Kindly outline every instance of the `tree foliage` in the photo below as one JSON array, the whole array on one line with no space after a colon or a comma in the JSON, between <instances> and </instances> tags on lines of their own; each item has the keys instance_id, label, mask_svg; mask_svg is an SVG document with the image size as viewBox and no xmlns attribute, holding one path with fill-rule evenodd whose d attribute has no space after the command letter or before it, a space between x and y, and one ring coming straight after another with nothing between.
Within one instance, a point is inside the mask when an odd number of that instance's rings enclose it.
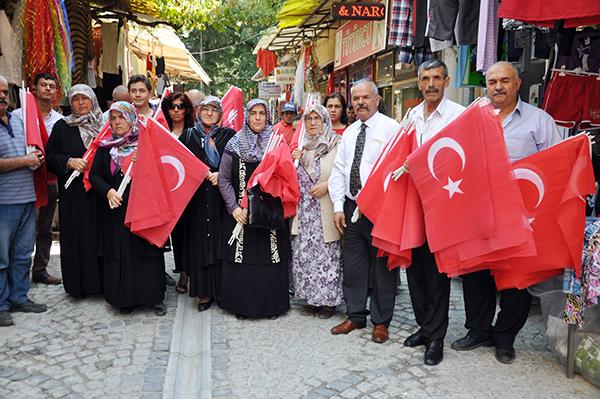
<instances>
[{"instance_id":1,"label":"tree foliage","mask_svg":"<svg viewBox=\"0 0 600 399\"><path fill-rule=\"evenodd\" d=\"M203 89L217 95L222 96L231 84L242 88L246 98L256 91L256 82L250 80L257 70L256 57L252 52L262 34L266 29L275 24L275 16L284 0L222 0L218 13L213 16L214 20L203 29L193 29L183 39L187 47L195 56L209 75L213 80L209 88Z\"/></svg>"}]
</instances>

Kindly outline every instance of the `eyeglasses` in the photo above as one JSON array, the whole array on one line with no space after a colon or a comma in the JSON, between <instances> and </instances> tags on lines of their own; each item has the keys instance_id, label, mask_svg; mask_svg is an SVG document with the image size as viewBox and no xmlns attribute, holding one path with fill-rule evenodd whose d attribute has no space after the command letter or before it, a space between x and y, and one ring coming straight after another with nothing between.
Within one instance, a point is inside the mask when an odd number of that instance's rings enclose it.
<instances>
[{"instance_id":1,"label":"eyeglasses","mask_svg":"<svg viewBox=\"0 0 600 399\"><path fill-rule=\"evenodd\" d=\"M322 122L322 119L319 117L310 117L308 116L304 118L307 123L313 123Z\"/></svg>"},{"instance_id":2,"label":"eyeglasses","mask_svg":"<svg viewBox=\"0 0 600 399\"><path fill-rule=\"evenodd\" d=\"M171 104L169 108L169 109L174 110L184 110L186 108L184 104Z\"/></svg>"}]
</instances>

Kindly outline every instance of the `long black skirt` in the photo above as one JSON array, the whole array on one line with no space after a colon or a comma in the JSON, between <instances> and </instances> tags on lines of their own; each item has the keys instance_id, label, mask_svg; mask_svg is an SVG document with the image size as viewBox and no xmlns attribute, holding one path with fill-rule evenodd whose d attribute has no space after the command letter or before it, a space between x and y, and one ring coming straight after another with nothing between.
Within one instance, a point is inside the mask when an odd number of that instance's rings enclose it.
<instances>
[{"instance_id":1,"label":"long black skirt","mask_svg":"<svg viewBox=\"0 0 600 399\"><path fill-rule=\"evenodd\" d=\"M201 298L205 297L212 298L220 298L222 270L222 267L220 263L193 269L187 273L189 273L190 280L189 289L190 297L194 297Z\"/></svg>"},{"instance_id":2,"label":"long black skirt","mask_svg":"<svg viewBox=\"0 0 600 399\"><path fill-rule=\"evenodd\" d=\"M281 314L286 312L290 306L288 290L288 266L281 263L266 265L256 265L223 261L221 301L221 307L228 311L238 315L254 318L267 317Z\"/></svg>"},{"instance_id":3,"label":"long black skirt","mask_svg":"<svg viewBox=\"0 0 600 399\"><path fill-rule=\"evenodd\" d=\"M114 307L119 309L127 307L142 305L147 306L163 302L165 294L165 267L164 256L142 258L124 257L120 260L116 259L105 259L104 266L104 292L105 300Z\"/></svg>"}]
</instances>

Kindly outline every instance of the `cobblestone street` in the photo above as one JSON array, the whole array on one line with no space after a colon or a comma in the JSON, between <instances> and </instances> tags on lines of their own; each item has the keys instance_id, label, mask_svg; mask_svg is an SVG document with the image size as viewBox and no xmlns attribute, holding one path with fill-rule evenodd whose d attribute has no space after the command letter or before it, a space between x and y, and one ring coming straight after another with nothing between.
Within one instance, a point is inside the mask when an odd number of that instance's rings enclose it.
<instances>
[{"instance_id":1,"label":"cobblestone street","mask_svg":"<svg viewBox=\"0 0 600 399\"><path fill-rule=\"evenodd\" d=\"M328 329L344 318L341 312L328 321L302 315L297 311L301 304L293 303L291 312L275 320L239 320L215 307L200 315L195 309L195 301L175 293L173 287L168 287L167 301L168 313L165 317L155 317L150 310L139 310L130 315L120 315L109 307L101 297L75 301L66 296L62 286L32 285L30 296L34 301L48 304L48 312L41 314L14 314L15 326L3 328L0 337L0 398L104 398L108 397L147 398L171 397L224 398L516 398L598 398L599 390L577 375L572 381L566 378L564 368L546 348L540 311L535 308L516 342L517 359L513 365L503 365L495 360L492 347L460 353L450 349L450 341L463 335L464 312L460 284L455 281L452 288L450 326L446 340L445 359L438 367L423 366L423 348L412 349L402 346L402 341L415 329L406 283L401 286L389 342L379 346L371 341L371 326L344 336L332 336ZM49 272L59 275L58 256L53 254ZM168 270L172 269L172 256L168 254Z\"/></svg>"}]
</instances>

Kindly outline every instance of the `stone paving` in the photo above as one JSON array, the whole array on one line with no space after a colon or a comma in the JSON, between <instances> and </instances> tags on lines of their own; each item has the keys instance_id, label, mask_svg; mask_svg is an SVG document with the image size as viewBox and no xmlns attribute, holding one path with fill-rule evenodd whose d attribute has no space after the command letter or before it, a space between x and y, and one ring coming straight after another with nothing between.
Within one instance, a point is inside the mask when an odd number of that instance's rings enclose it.
<instances>
[{"instance_id":1,"label":"stone paving","mask_svg":"<svg viewBox=\"0 0 600 399\"><path fill-rule=\"evenodd\" d=\"M535 308L516 342L517 360L510 366L495 361L492 348L481 348L468 352L457 352L449 348L450 341L463 335L464 310L459 282L453 281L450 322L444 361L436 367L423 366L423 349L404 348L401 343L415 328L406 285L400 288L394 320L390 327L390 341L382 345L371 342L371 326L344 336L331 336L329 329L344 318L341 312L328 321L299 315L300 303L293 302L291 311L276 320L241 320L215 307L201 316L207 333L187 334L181 339L198 340L210 337L210 343L202 341L197 354L208 358L196 364L210 365L210 373L201 373L209 378L196 378L204 385L191 391L203 393L188 395L166 392L165 383L177 375L169 361L172 342L177 342L178 334L173 334L173 324L180 312L195 306L195 301L178 299L172 287L167 287L168 316L155 317L150 310L139 310L130 315L119 315L100 298L74 300L65 295L62 286L46 286L33 284L30 297L35 301L48 304L49 311L42 314L14 314L15 326L0 329L0 398L158 398L162 397L235 398L501 398L599 398L600 390L579 377L569 380L554 355L546 349L542 316ZM53 254L50 267L51 273L59 275L58 255ZM170 253L167 257L168 269L173 267Z\"/></svg>"}]
</instances>

